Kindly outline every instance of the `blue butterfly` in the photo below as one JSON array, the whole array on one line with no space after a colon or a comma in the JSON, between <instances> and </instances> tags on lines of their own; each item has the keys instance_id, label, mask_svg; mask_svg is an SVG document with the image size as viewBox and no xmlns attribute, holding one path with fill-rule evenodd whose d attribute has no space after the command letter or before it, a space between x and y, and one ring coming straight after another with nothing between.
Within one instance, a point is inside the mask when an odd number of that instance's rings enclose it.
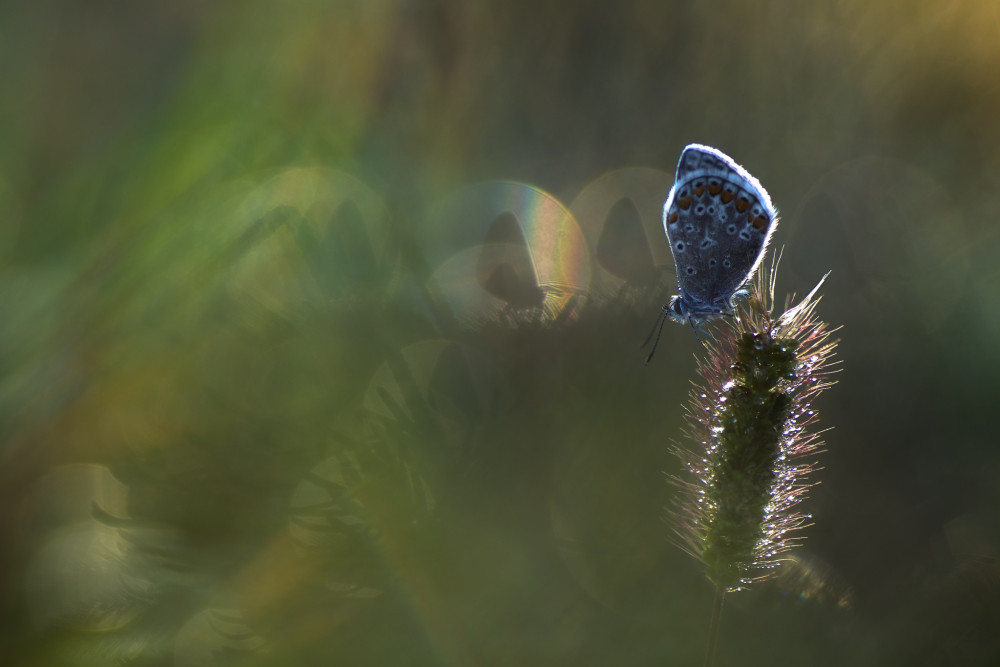
<instances>
[{"instance_id":1,"label":"blue butterfly","mask_svg":"<svg viewBox=\"0 0 1000 667\"><path fill-rule=\"evenodd\" d=\"M744 288L757 269L777 223L777 212L761 183L729 157L717 149L693 143L684 149L679 160L674 183L663 208L663 224L675 264L679 292L665 305L657 323L661 332L666 317L690 325L697 335L704 323L712 319L733 314L733 299L748 294ZM655 351L655 343L647 363Z\"/></svg>"}]
</instances>

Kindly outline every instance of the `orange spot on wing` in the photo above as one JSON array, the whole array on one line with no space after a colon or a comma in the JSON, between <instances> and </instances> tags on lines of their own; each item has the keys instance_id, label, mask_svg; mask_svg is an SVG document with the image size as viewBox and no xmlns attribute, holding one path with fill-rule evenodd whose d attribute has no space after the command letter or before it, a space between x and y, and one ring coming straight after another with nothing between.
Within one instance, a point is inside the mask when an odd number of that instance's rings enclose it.
<instances>
[{"instance_id":1,"label":"orange spot on wing","mask_svg":"<svg viewBox=\"0 0 1000 667\"><path fill-rule=\"evenodd\" d=\"M750 201L744 197L740 197L736 203L736 208L738 212L742 213L747 211L750 207Z\"/></svg>"},{"instance_id":2,"label":"orange spot on wing","mask_svg":"<svg viewBox=\"0 0 1000 667\"><path fill-rule=\"evenodd\" d=\"M692 202L691 197L683 197L678 202L678 206L682 209L687 209L691 206Z\"/></svg>"},{"instance_id":3,"label":"orange spot on wing","mask_svg":"<svg viewBox=\"0 0 1000 667\"><path fill-rule=\"evenodd\" d=\"M709 194L713 196L718 195L722 190L721 184L710 184L708 187Z\"/></svg>"},{"instance_id":4,"label":"orange spot on wing","mask_svg":"<svg viewBox=\"0 0 1000 667\"><path fill-rule=\"evenodd\" d=\"M721 193L721 199L724 204L728 204L730 202L735 198L735 194L731 192L725 191Z\"/></svg>"},{"instance_id":5,"label":"orange spot on wing","mask_svg":"<svg viewBox=\"0 0 1000 667\"><path fill-rule=\"evenodd\" d=\"M668 217L668 222L672 224L673 223L675 223L678 219L678 214L676 211L672 211Z\"/></svg>"}]
</instances>

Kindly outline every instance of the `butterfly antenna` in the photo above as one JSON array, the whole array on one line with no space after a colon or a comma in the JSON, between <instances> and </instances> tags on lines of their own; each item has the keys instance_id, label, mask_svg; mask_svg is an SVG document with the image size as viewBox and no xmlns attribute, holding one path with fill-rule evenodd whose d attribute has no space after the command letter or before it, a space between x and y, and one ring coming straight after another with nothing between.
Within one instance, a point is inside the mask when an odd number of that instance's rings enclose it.
<instances>
[{"instance_id":1,"label":"butterfly antenna","mask_svg":"<svg viewBox=\"0 0 1000 667\"><path fill-rule=\"evenodd\" d=\"M639 348L643 350L653 337L653 332L657 332L652 349L649 354L644 363L644 365L648 365L653 357L655 353L666 318L666 306L661 311L661 312L653 328L647 338Z\"/></svg>"}]
</instances>

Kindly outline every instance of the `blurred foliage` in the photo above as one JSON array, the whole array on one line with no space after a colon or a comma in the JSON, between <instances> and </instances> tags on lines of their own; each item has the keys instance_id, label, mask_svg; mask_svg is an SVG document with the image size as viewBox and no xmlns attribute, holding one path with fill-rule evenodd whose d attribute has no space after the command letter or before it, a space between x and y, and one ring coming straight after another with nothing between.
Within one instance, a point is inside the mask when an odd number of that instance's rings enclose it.
<instances>
[{"instance_id":1,"label":"blurred foliage","mask_svg":"<svg viewBox=\"0 0 1000 667\"><path fill-rule=\"evenodd\" d=\"M409 665L692 664L702 655L712 594L697 565L668 541L670 443L679 437L697 342L684 327L669 327L650 369L636 348L675 286L658 216L681 148L694 140L720 147L762 180L782 214L775 244L785 246L779 291L805 291L832 268L818 315L842 330L840 385L818 404L829 432L806 545L774 585L727 600L717 664L772 665L996 664L1000 613L1000 465L994 421L1000 316L998 250L1000 6L992 2L552 2L369 1L75 2L53 0L0 6L0 663L15 665L405 664Z\"/></svg>"}]
</instances>

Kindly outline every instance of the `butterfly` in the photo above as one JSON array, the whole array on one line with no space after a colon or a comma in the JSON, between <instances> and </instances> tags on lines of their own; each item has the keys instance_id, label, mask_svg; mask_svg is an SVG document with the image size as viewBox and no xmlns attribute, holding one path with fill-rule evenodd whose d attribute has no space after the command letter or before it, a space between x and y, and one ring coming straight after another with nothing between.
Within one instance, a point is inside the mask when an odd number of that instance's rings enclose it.
<instances>
[{"instance_id":1,"label":"butterfly","mask_svg":"<svg viewBox=\"0 0 1000 667\"><path fill-rule=\"evenodd\" d=\"M697 335L705 322L734 313L734 299L748 294L744 287L757 270L777 223L777 213L768 194L758 180L723 152L705 145L691 144L684 148L679 159L674 183L664 204L663 225L675 264L679 292L665 305L654 329L660 332L666 317L690 325ZM646 363L651 359L656 348L655 343Z\"/></svg>"}]
</instances>

